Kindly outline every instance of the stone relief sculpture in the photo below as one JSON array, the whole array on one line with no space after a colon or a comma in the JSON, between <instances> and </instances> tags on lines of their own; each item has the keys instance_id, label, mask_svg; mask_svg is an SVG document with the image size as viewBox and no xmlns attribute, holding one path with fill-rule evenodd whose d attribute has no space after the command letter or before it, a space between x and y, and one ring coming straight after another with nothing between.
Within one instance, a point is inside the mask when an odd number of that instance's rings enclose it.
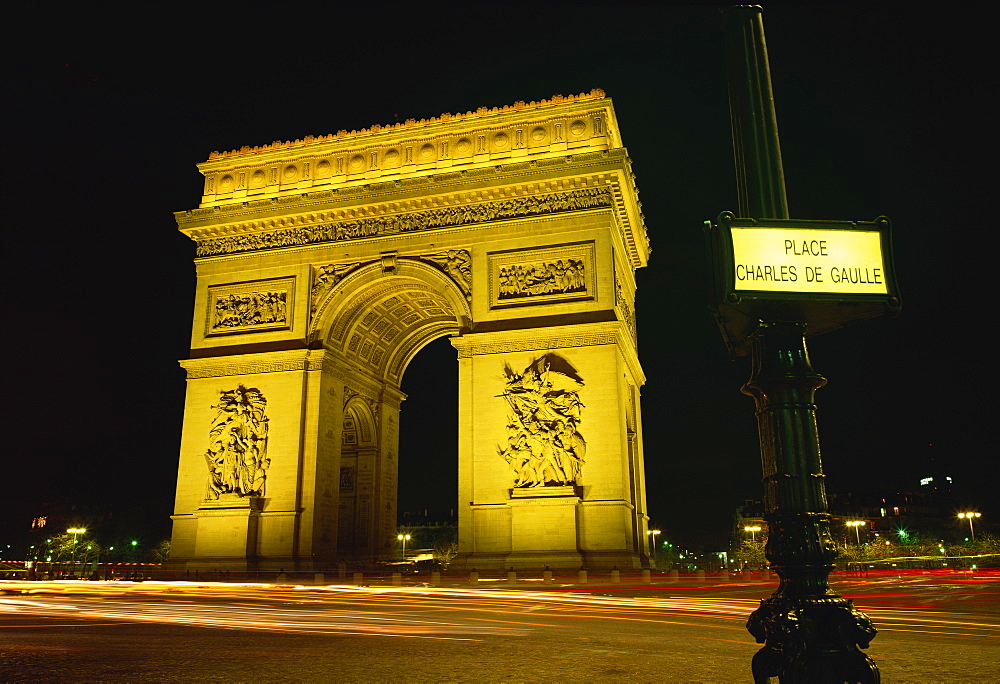
<instances>
[{"instance_id":1,"label":"stone relief sculpture","mask_svg":"<svg viewBox=\"0 0 1000 684\"><path fill-rule=\"evenodd\" d=\"M337 223L290 228L233 236L197 239L196 256L200 257L244 252L262 249L346 240L497 220L612 206L613 202L611 190L607 187L594 187L485 202L469 205L437 208L416 212L341 221Z\"/></svg>"},{"instance_id":2,"label":"stone relief sculpture","mask_svg":"<svg viewBox=\"0 0 1000 684\"><path fill-rule=\"evenodd\" d=\"M637 338L635 315L624 293L624 289L620 280L616 277L616 305L619 306L622 312L627 326L631 333L633 338Z\"/></svg>"},{"instance_id":3,"label":"stone relief sculpture","mask_svg":"<svg viewBox=\"0 0 1000 684\"><path fill-rule=\"evenodd\" d=\"M471 257L468 250L449 250L445 252L422 256L418 258L434 263L453 279L462 291L466 298L471 301L471 286L472 282L471 265Z\"/></svg>"},{"instance_id":4,"label":"stone relief sculpture","mask_svg":"<svg viewBox=\"0 0 1000 684\"><path fill-rule=\"evenodd\" d=\"M287 290L279 291L232 293L215 297L211 331L216 332L223 330L257 326L259 325L287 323Z\"/></svg>"},{"instance_id":5,"label":"stone relief sculpture","mask_svg":"<svg viewBox=\"0 0 1000 684\"><path fill-rule=\"evenodd\" d=\"M586 443L579 431L583 406L578 393L584 383L565 359L554 354L547 354L532 362L521 374L505 365L506 386L502 395L510 407L507 446L498 446L498 454L505 459L513 471L515 488L525 488L572 485L577 482L585 459Z\"/></svg>"},{"instance_id":6,"label":"stone relief sculpture","mask_svg":"<svg viewBox=\"0 0 1000 684\"><path fill-rule=\"evenodd\" d=\"M315 313L317 307L322 298L341 280L349 273L360 265L359 263L352 263L348 264L330 264L316 268L313 285L311 291L311 302L312 312Z\"/></svg>"},{"instance_id":7,"label":"stone relief sculpture","mask_svg":"<svg viewBox=\"0 0 1000 684\"><path fill-rule=\"evenodd\" d=\"M585 293L587 289L584 260L568 258L526 263L511 264L499 268L498 278L499 282L498 301L536 296L569 293Z\"/></svg>"},{"instance_id":8,"label":"stone relief sculpture","mask_svg":"<svg viewBox=\"0 0 1000 684\"><path fill-rule=\"evenodd\" d=\"M237 389L221 392L219 405L211 407L217 411L210 429L208 450L205 455L209 472L207 499L218 499L221 494L235 494L241 497L250 496L263 496L267 470L271 461L267 458L268 418L264 415L267 401L258 389L238 385Z\"/></svg>"}]
</instances>

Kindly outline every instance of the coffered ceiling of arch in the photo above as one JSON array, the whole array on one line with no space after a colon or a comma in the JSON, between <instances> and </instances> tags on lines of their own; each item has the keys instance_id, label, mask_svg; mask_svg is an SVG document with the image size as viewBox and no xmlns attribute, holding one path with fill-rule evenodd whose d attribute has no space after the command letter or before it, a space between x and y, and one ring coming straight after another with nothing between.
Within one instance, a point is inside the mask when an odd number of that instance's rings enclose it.
<instances>
[{"instance_id":1,"label":"coffered ceiling of arch","mask_svg":"<svg viewBox=\"0 0 1000 684\"><path fill-rule=\"evenodd\" d=\"M389 375L398 378L409 347L406 342L415 337L426 338L425 329L458 330L457 320L446 298L440 294L414 286L383 293L373 301L360 304L348 314L350 321L343 327L335 325L327 341L327 345L343 352L345 356L360 367L379 376ZM338 327L343 336L338 336Z\"/></svg>"}]
</instances>

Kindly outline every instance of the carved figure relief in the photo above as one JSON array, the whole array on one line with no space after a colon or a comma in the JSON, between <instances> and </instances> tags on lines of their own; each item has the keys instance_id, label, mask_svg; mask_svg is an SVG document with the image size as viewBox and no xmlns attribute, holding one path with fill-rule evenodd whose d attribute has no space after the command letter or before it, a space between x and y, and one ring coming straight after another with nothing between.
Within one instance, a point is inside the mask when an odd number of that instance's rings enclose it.
<instances>
[{"instance_id":1,"label":"carved figure relief","mask_svg":"<svg viewBox=\"0 0 1000 684\"><path fill-rule=\"evenodd\" d=\"M585 265L582 260L568 258L551 261L544 261L513 264L499 268L499 284L498 299L502 301L544 295L587 292Z\"/></svg>"},{"instance_id":2,"label":"carved figure relief","mask_svg":"<svg viewBox=\"0 0 1000 684\"><path fill-rule=\"evenodd\" d=\"M449 250L445 252L422 256L418 258L434 263L450 277L460 288L467 300L471 301L471 287L472 283L471 264L471 257L468 250Z\"/></svg>"},{"instance_id":3,"label":"carved figure relief","mask_svg":"<svg viewBox=\"0 0 1000 684\"><path fill-rule=\"evenodd\" d=\"M291 277L232 283L209 286L207 293L204 335L209 336L287 329L291 327L295 309L294 302L296 279Z\"/></svg>"},{"instance_id":4,"label":"carved figure relief","mask_svg":"<svg viewBox=\"0 0 1000 684\"><path fill-rule=\"evenodd\" d=\"M498 446L498 454L507 461L514 475L514 488L522 488L571 485L577 482L585 459L586 443L578 428L584 406L579 397L579 389L585 384L573 367L563 358L555 354L546 354L532 362L522 373L518 373L505 364L506 383L503 394L510 410L507 428L507 446Z\"/></svg>"},{"instance_id":5,"label":"carved figure relief","mask_svg":"<svg viewBox=\"0 0 1000 684\"><path fill-rule=\"evenodd\" d=\"M359 263L352 263L350 264L331 264L319 267L315 271L313 285L311 291L311 312L315 313L318 305L325 295L331 291L333 287L352 271L360 265Z\"/></svg>"},{"instance_id":6,"label":"carved figure relief","mask_svg":"<svg viewBox=\"0 0 1000 684\"><path fill-rule=\"evenodd\" d=\"M234 390L222 391L219 404L211 407L217 411L210 428L208 449L205 455L209 473L207 498L218 499L221 494L235 494L241 497L264 495L266 475L271 461L267 457L268 419L265 415L266 400L258 388L247 388L241 384Z\"/></svg>"},{"instance_id":7,"label":"carved figure relief","mask_svg":"<svg viewBox=\"0 0 1000 684\"><path fill-rule=\"evenodd\" d=\"M265 249L345 240L513 218L611 206L612 196L609 187L593 187L552 193L491 201L461 206L443 207L423 211L342 221L338 223L291 228L233 236L198 239L196 255L200 257Z\"/></svg>"},{"instance_id":8,"label":"carved figure relief","mask_svg":"<svg viewBox=\"0 0 1000 684\"><path fill-rule=\"evenodd\" d=\"M211 326L212 332L252 327L269 324L287 324L287 302L288 294L286 290L275 291L231 293L215 296L213 316Z\"/></svg>"},{"instance_id":9,"label":"carved figure relief","mask_svg":"<svg viewBox=\"0 0 1000 684\"><path fill-rule=\"evenodd\" d=\"M620 280L616 277L616 304L621 310L627 326L630 331L633 338L637 337L636 325L634 313L630 304L624 293L624 289Z\"/></svg>"},{"instance_id":10,"label":"carved figure relief","mask_svg":"<svg viewBox=\"0 0 1000 684\"><path fill-rule=\"evenodd\" d=\"M491 253L487 257L491 308L511 307L596 299L597 295L595 277L595 246L593 242L560 245L540 248Z\"/></svg>"}]
</instances>

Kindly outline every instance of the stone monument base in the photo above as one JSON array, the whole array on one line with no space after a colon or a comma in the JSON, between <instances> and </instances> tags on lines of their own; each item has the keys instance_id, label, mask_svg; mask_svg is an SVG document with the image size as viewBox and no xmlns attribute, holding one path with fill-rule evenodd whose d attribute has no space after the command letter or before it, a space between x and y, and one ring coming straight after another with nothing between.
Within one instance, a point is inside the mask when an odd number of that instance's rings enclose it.
<instances>
[{"instance_id":1,"label":"stone monument base","mask_svg":"<svg viewBox=\"0 0 1000 684\"><path fill-rule=\"evenodd\" d=\"M241 497L231 494L222 494L218 500L204 500L193 516L195 520L194 558L186 562L185 569L209 570L222 568L237 572L256 570L256 550L262 500L258 497Z\"/></svg>"}]
</instances>

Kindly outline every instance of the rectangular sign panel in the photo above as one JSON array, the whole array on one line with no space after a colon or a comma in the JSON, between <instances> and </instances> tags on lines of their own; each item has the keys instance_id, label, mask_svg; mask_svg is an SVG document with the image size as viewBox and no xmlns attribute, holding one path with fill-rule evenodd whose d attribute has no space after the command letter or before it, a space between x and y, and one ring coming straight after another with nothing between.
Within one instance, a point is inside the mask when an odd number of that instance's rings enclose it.
<instances>
[{"instance_id":1,"label":"rectangular sign panel","mask_svg":"<svg viewBox=\"0 0 1000 684\"><path fill-rule=\"evenodd\" d=\"M860 320L899 312L901 305L894 271L891 244L891 223L883 216L872 222L738 218L724 211L715 222L706 222L706 234L711 270L710 305L732 354L741 355L749 352L749 339L760 321L801 322L807 325L806 336L813 336Z\"/></svg>"},{"instance_id":2,"label":"rectangular sign panel","mask_svg":"<svg viewBox=\"0 0 1000 684\"><path fill-rule=\"evenodd\" d=\"M731 230L733 249L733 283L735 291L750 291L849 294L888 294L888 288L882 249L882 237L879 231L820 229L775 228L764 227L740 228L734 226Z\"/></svg>"}]
</instances>

